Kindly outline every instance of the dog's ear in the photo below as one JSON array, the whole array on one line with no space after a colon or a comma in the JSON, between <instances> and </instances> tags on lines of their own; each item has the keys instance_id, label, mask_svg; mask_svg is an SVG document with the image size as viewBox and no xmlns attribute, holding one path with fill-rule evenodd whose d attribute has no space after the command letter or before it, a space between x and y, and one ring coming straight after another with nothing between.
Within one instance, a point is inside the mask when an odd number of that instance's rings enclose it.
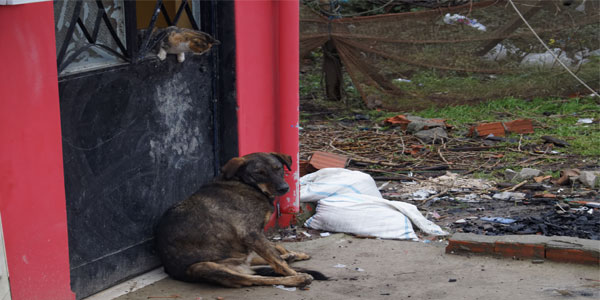
<instances>
[{"instance_id":1,"label":"dog's ear","mask_svg":"<svg viewBox=\"0 0 600 300\"><path fill-rule=\"evenodd\" d=\"M269 153L274 156L282 163L286 166L289 171L291 171L292 161L292 160L291 156L286 154L274 152Z\"/></svg>"},{"instance_id":2,"label":"dog's ear","mask_svg":"<svg viewBox=\"0 0 600 300\"><path fill-rule=\"evenodd\" d=\"M221 169L221 176L225 179L229 179L233 178L241 166L243 166L246 162L246 161L244 157L235 157L228 161Z\"/></svg>"}]
</instances>

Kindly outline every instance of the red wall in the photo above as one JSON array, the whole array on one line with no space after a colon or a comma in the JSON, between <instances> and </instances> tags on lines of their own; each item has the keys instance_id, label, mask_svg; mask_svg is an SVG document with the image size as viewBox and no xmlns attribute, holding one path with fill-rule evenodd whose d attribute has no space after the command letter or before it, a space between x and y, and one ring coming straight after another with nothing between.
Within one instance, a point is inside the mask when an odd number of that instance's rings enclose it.
<instances>
[{"instance_id":1,"label":"red wall","mask_svg":"<svg viewBox=\"0 0 600 300\"><path fill-rule=\"evenodd\" d=\"M10 279L12 298L18 300L54 299L59 300L76 298L70 289L70 282L67 231L60 123L53 12L52 1L14 6L0 6L0 142L0 205Z\"/></svg>"},{"instance_id":2,"label":"red wall","mask_svg":"<svg viewBox=\"0 0 600 300\"><path fill-rule=\"evenodd\" d=\"M10 278L12 297L17 300L55 299L59 300L76 298L70 289L67 229L63 172L53 13L52 1L14 6L0 6L0 141L0 204ZM283 217L278 220L279 226L286 226L298 208L298 31L298 1L238 1L236 6L237 88L238 98L239 150L241 155L258 151L276 151L290 154L294 159L293 170L287 178L291 191L280 199Z\"/></svg>"},{"instance_id":3,"label":"red wall","mask_svg":"<svg viewBox=\"0 0 600 300\"><path fill-rule=\"evenodd\" d=\"M236 38L237 57L236 66L237 82L239 149L240 155L262 151L275 151L290 154L293 159L293 170L287 177L291 192L279 198L283 215L277 222L281 227L288 226L292 217L291 213L297 212L299 207L298 159L299 155L298 129L299 97L299 3L295 1L263 1L239 0L235 2ZM274 217L268 226L275 225Z\"/></svg>"}]
</instances>

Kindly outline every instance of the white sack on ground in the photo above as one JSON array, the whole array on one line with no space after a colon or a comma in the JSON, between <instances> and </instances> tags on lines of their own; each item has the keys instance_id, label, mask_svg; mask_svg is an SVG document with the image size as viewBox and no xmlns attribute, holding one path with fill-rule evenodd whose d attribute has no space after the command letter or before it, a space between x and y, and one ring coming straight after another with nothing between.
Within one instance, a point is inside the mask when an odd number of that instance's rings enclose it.
<instances>
[{"instance_id":1,"label":"white sack on ground","mask_svg":"<svg viewBox=\"0 0 600 300\"><path fill-rule=\"evenodd\" d=\"M305 226L311 228L324 231L341 232L391 239L418 239L408 218L398 211L370 199L375 197L356 194L344 194L333 196L320 200L316 209L316 214L314 215L305 222Z\"/></svg>"},{"instance_id":2,"label":"white sack on ground","mask_svg":"<svg viewBox=\"0 0 600 300\"><path fill-rule=\"evenodd\" d=\"M361 235L365 235L391 239L418 239L411 225L411 221L424 232L431 235L448 235L439 226L428 220L419 212L416 206L408 203L383 199L372 177L365 173L339 168L328 168L303 176L300 180L300 202L318 202L315 215L308 219L304 225L310 228L327 231L351 233Z\"/></svg>"},{"instance_id":3,"label":"white sack on ground","mask_svg":"<svg viewBox=\"0 0 600 300\"><path fill-rule=\"evenodd\" d=\"M300 202L315 202L321 199L338 194L351 193L367 195L373 196L381 198L382 196L377 187L375 182L371 176L362 172L349 170L341 168L325 168L304 176L300 178Z\"/></svg>"},{"instance_id":4,"label":"white sack on ground","mask_svg":"<svg viewBox=\"0 0 600 300\"><path fill-rule=\"evenodd\" d=\"M448 235L439 226L428 220L422 215L414 205L397 201L391 201L376 197L366 195L349 193L331 196L319 201L315 214L305 222L304 226L319 230L350 233L392 239L418 239L411 225L411 221L424 232L431 235Z\"/></svg>"}]
</instances>

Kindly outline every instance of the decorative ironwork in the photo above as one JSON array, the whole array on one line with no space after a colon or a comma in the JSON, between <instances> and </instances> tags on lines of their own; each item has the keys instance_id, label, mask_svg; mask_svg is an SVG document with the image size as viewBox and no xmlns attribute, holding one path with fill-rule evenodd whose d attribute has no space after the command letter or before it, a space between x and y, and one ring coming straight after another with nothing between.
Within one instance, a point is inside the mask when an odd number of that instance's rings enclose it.
<instances>
[{"instance_id":1,"label":"decorative ironwork","mask_svg":"<svg viewBox=\"0 0 600 300\"><path fill-rule=\"evenodd\" d=\"M138 48L138 37L135 1L124 1L125 14L124 15L125 20L126 42L122 41L111 21L102 0L95 0L98 10L91 32L81 18L83 1L76 1L71 20L64 39L57 55L57 65L59 74L80 55L85 51L94 46L101 48L109 52L125 62L134 63L144 58L154 47L160 40L163 37L159 35L153 35L159 15L162 14L168 26L176 26L178 23L184 11L193 29L199 30L199 26L194 17L190 4L188 0L183 0L178 8L176 13L173 19L169 16L166 8L162 0L157 0L150 22L143 35ZM72 42L76 27L80 29L88 44L82 46L67 56L67 49ZM116 45L116 48L108 46L98 41L98 34L102 25L106 26L110 36ZM200 1L196 1L195 5L200 5Z\"/></svg>"}]
</instances>

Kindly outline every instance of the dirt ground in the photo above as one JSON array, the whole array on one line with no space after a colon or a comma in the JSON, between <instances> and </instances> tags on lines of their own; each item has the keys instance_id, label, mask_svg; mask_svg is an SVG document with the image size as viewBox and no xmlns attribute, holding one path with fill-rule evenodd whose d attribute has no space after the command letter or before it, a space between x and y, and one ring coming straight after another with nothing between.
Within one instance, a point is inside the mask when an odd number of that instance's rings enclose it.
<instances>
[{"instance_id":1,"label":"dirt ground","mask_svg":"<svg viewBox=\"0 0 600 300\"><path fill-rule=\"evenodd\" d=\"M531 261L475 256L467 257L444 253L445 242L434 241L429 243L389 240L361 239L341 234L334 234L329 237L284 244L287 248L308 253L314 256L309 260L292 264L297 266L321 271L332 278L328 281L314 281L307 290L285 290L271 286L234 289L208 285L183 283L167 278L121 297L117 300L175 299L204 300L221 298L226 300L241 299L329 299L333 300L362 299L530 299L598 299L600 295L600 274L597 267L547 262L537 264Z\"/></svg>"}]
</instances>

